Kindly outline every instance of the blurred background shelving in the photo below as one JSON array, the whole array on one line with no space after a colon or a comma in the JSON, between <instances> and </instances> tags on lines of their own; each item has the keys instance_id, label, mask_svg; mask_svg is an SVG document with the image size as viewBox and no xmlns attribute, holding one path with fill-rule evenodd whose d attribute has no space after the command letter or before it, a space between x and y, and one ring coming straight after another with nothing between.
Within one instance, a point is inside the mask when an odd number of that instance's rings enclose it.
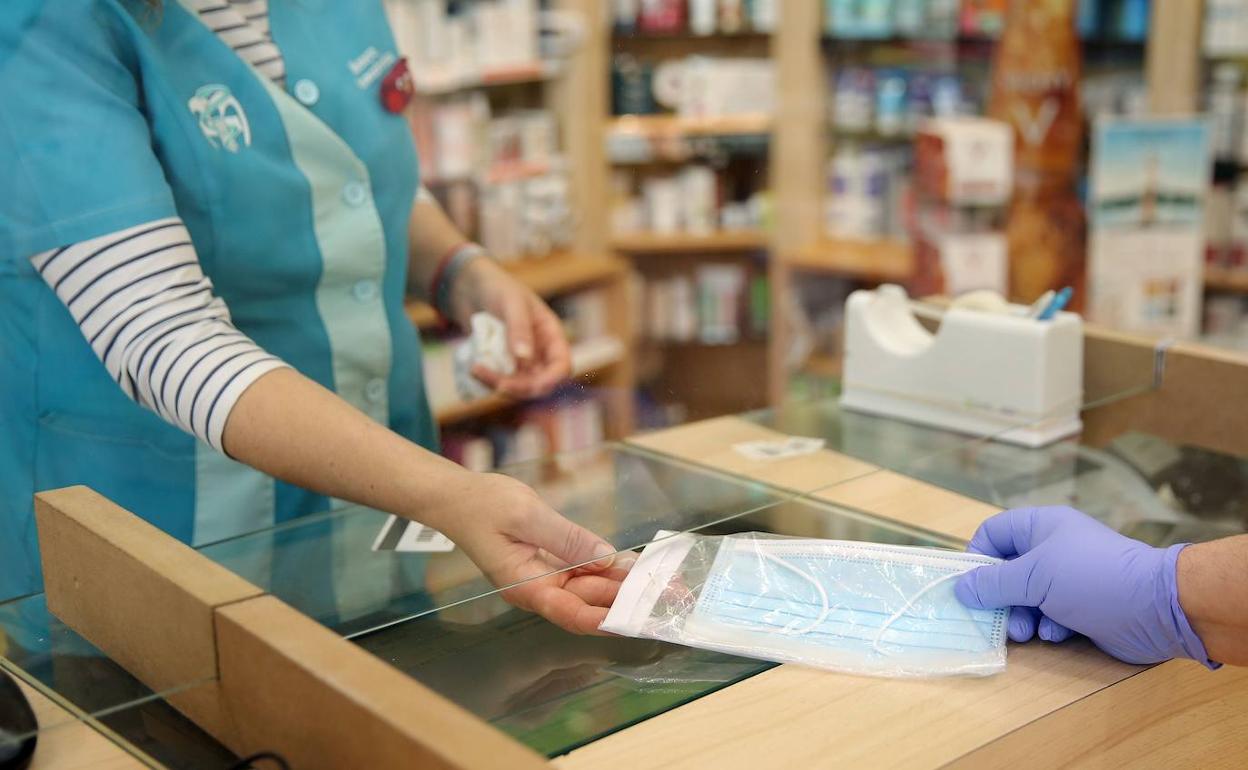
<instances>
[{"instance_id":1,"label":"blurred background shelving","mask_svg":"<svg viewBox=\"0 0 1248 770\"><path fill-rule=\"evenodd\" d=\"M835 391L840 377L840 307L853 289L895 282L922 294L940 250L915 239L914 149L917 129L928 117L984 115L990 107L994 62L1009 0L741 0L532 0L533 24L508 27L542 30L524 45L504 40L477 65L420 71L421 102L413 119L426 179L451 214L537 293L556 301L599 290L607 319L605 335L623 345L617 360L582 371L576 381L602 401L604 436ZM1085 167L1089 126L1102 116L1208 112L1238 146L1219 155L1212 208L1205 288L1206 329L1221 339L1248 335L1248 189L1239 180L1248 155L1248 26L1220 29L1215 20L1233 0L1075 0ZM439 411L442 422L484 435L532 406L493 399ZM387 0L390 5L440 5L453 16L526 5L522 0ZM408 313L436 347L443 331L433 310L413 300ZM969 226L1001 233L1006 212L970 212ZM404 32L423 40L408 55L429 56L438 36L426 29ZM1088 181L1079 178L1071 196L1082 195Z\"/></svg>"},{"instance_id":2,"label":"blurred background shelving","mask_svg":"<svg viewBox=\"0 0 1248 770\"><path fill-rule=\"evenodd\" d=\"M984 115L988 110L995 55L1009 3L989 0L897 0L877 2L828 2L787 6L778 30L777 66L782 72L775 143L785 173L777 175L773 280L775 289L769 395L773 403L818 391L835 392L840 376L840 308L851 290L884 282L898 283L919 294L930 291L923 260L933 258L915 249L916 203L912 180L915 131L927 117ZM1193 85L1184 75L1183 34L1160 36L1157 29L1190 26L1200 15L1200 4L1160 0L1075 0L1083 116L1089 122L1103 116L1161 111L1179 114L1192 103ZM980 216L971 211L964 233L1001 228L1001 215ZM823 88L784 88L787 83L823 83Z\"/></svg>"},{"instance_id":3,"label":"blurred background shelving","mask_svg":"<svg viewBox=\"0 0 1248 770\"><path fill-rule=\"evenodd\" d=\"M599 124L588 121L579 106L593 101L605 88L589 74L604 51L602 40L576 39L576 30L552 33L542 15L554 9L539 0L462 2L447 0L385 0L398 45L408 60L417 96L407 114L420 153L422 182L463 232L483 245L510 273L553 306L573 345L571 378L548 397L531 403L497 396L465 400L455 384L454 350L463 343L462 334L416 296L409 298L406 311L424 338L425 382L446 455L478 471L583 448L634 432L635 336L629 265L612 254L595 219L603 162L601 146L589 140Z\"/></svg>"},{"instance_id":4,"label":"blurred background shelving","mask_svg":"<svg viewBox=\"0 0 1248 770\"><path fill-rule=\"evenodd\" d=\"M631 262L639 277L636 293L639 341L638 380L644 425L652 426L760 407L766 403L767 329L770 321L768 276L771 248L771 142L776 127L773 52L776 19L785 3L764 1L745 3L597 3L609 10L610 54L601 76L612 84L609 99L603 105L601 136L610 170L607 197L611 249Z\"/></svg>"}]
</instances>

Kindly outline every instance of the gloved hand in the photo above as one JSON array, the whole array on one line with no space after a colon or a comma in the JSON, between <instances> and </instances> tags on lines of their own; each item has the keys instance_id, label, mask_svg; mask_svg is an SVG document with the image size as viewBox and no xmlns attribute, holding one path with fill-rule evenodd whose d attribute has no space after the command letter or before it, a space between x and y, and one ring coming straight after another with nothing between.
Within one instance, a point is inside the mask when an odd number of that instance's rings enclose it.
<instances>
[{"instance_id":1,"label":"gloved hand","mask_svg":"<svg viewBox=\"0 0 1248 770\"><path fill-rule=\"evenodd\" d=\"M991 517L980 526L967 550L1009 560L1001 564L978 568L963 575L954 586L957 598L971 608L989 609L1012 606L1008 635L1015 641L1027 641L1038 631L1042 640L1062 642L1076 632L1087 635L1097 647L1117 658L1130 663L1154 663L1176 657L1190 657L1210 666L1205 649L1180 607L1176 579L1176 561L1186 543L1160 549L1126 537L1068 506L1010 510Z\"/></svg>"}]
</instances>

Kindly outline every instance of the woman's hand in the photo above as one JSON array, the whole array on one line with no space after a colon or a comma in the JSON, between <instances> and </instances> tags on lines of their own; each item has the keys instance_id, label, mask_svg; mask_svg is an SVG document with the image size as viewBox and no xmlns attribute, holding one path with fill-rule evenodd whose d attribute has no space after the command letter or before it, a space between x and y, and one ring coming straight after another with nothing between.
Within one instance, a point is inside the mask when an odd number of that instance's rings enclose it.
<instances>
[{"instance_id":1,"label":"woman's hand","mask_svg":"<svg viewBox=\"0 0 1248 770\"><path fill-rule=\"evenodd\" d=\"M539 297L490 259L478 258L467 263L457 276L451 289L449 304L454 320L467 329L470 317L477 312L487 312L502 320L507 327L509 348L516 362L516 371L509 376L478 366L471 372L475 377L502 394L518 398L532 398L545 395L571 374L570 350L559 319Z\"/></svg>"},{"instance_id":2,"label":"woman's hand","mask_svg":"<svg viewBox=\"0 0 1248 770\"><path fill-rule=\"evenodd\" d=\"M567 631L580 634L600 634L599 629L628 571L613 563L614 547L554 511L528 486L504 475L467 473L464 488L446 490L446 500L437 515L437 528L457 543L496 586L502 587L526 581L501 593L510 604L539 614ZM583 565L570 570L563 569L571 565Z\"/></svg>"}]
</instances>

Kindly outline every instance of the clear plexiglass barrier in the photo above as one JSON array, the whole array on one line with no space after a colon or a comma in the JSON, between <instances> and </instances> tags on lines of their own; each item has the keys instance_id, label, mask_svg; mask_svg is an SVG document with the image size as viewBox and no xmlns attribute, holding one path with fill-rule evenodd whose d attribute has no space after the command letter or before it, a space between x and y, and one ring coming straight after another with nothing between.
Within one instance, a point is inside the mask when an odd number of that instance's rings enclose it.
<instances>
[{"instance_id":1,"label":"clear plexiglass barrier","mask_svg":"<svg viewBox=\"0 0 1248 770\"><path fill-rule=\"evenodd\" d=\"M661 530L718 534L754 531L790 535L959 548L963 543L925 528L919 511L904 524L837 504L835 491L879 473L898 473L1000 507L1047 504L1074 504L1124 532L1157 544L1211 538L1244 530L1245 460L1169 444L1160 437L1128 432L1093 448L1075 437L1034 450L1011 444L1008 427L992 437L974 437L884 417L847 412L831 397L731 417L509 467L503 471L531 485L551 506L624 551L642 548ZM404 552L389 547L384 513L347 506L199 547L201 553L395 666L397 675L408 674L542 753L556 755L767 669L773 664L635 639L575 636L512 606L461 551ZM154 693L49 614L41 594L0 604L4 667L64 708L42 715L40 730L69 729L85 720L137 755L177 767L223 767L232 755L167 704L167 698L214 683L188 682ZM767 473L770 461L749 459L731 445L742 436L806 436L824 441L814 478ZM1153 386L1152 357L1143 355L1086 397L1085 415L1146 392Z\"/></svg>"}]
</instances>

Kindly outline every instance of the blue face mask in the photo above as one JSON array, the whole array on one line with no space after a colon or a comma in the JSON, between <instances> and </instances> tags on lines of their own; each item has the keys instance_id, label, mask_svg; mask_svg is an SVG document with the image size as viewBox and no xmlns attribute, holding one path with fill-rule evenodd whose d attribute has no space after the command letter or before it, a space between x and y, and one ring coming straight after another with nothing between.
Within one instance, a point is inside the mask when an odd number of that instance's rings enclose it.
<instances>
[{"instance_id":1,"label":"blue face mask","mask_svg":"<svg viewBox=\"0 0 1248 770\"><path fill-rule=\"evenodd\" d=\"M1004 669L1006 610L991 611L966 609L953 595L954 578L968 570L997 561L988 557L935 549L840 541L731 536L723 539L692 612L686 617L680 632L682 643L784 662L796 662L858 673L895 676L987 675Z\"/></svg>"}]
</instances>

